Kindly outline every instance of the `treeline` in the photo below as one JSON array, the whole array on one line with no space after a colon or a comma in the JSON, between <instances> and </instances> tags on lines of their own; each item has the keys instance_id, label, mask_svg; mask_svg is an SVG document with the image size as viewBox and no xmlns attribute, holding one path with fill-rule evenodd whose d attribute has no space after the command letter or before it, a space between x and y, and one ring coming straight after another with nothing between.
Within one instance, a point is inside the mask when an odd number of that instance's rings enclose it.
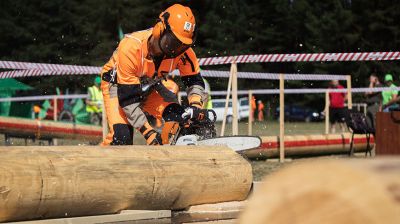
<instances>
[{"instance_id":1,"label":"treeline","mask_svg":"<svg viewBox=\"0 0 400 224\"><path fill-rule=\"evenodd\" d=\"M118 31L120 26L125 33L148 28L153 26L158 15L164 8L176 2L190 6L196 15L199 34L195 49L199 57L208 57L220 55L228 55L266 53L302 53L335 52L400 51L400 2L395 0L327 0L323 1L305 0L199 0L195 1L119 0L29 0L2 0L0 4L0 59L35 62L92 65L100 66L106 62L119 42ZM270 72L352 74L354 86L365 86L370 73L375 72L383 76L387 72L392 73L397 81L400 77L400 62L386 62L302 63L272 63L239 65L239 71L259 71ZM84 86L91 84L91 78L84 76L71 76L62 78L58 77L34 78L26 78L22 81L40 88L44 91L52 92L56 86L80 92L85 91ZM274 88L276 82L256 82L245 79L238 84L243 88ZM313 87L325 85L317 82L289 82L290 87ZM225 88L226 80L215 80L212 84L214 89ZM208 67L205 69L230 69L226 66Z\"/></svg>"}]
</instances>

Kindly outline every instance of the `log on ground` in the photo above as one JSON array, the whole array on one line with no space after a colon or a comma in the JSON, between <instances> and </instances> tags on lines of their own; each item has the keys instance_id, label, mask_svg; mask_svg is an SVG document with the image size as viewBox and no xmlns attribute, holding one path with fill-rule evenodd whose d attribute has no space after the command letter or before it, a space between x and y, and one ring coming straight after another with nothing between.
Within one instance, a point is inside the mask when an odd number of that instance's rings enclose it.
<instances>
[{"instance_id":1,"label":"log on ground","mask_svg":"<svg viewBox=\"0 0 400 224\"><path fill-rule=\"evenodd\" d=\"M267 177L260 188L251 196L249 202L244 211L240 216L240 223L246 223L259 224L263 223L298 224L319 224L346 223L359 224L380 223L391 224L400 223L400 157L394 158L326 160L294 164Z\"/></svg>"},{"instance_id":2,"label":"log on ground","mask_svg":"<svg viewBox=\"0 0 400 224\"><path fill-rule=\"evenodd\" d=\"M38 139L60 138L61 139L75 139L94 142L99 142L102 138L102 129L100 126L79 124L64 122L59 122L47 120L37 120L21 118L11 117L0 117L0 133L7 134L13 137L31 138Z\"/></svg>"},{"instance_id":3,"label":"log on ground","mask_svg":"<svg viewBox=\"0 0 400 224\"><path fill-rule=\"evenodd\" d=\"M177 210L186 208L192 205L230 201L244 200L248 195L252 182L252 172L250 164L240 156L227 147L173 146L133 146L113 147L85 146L63 146L59 147L0 147L0 221L10 221L46 218L69 217L118 213L122 210Z\"/></svg>"}]
</instances>

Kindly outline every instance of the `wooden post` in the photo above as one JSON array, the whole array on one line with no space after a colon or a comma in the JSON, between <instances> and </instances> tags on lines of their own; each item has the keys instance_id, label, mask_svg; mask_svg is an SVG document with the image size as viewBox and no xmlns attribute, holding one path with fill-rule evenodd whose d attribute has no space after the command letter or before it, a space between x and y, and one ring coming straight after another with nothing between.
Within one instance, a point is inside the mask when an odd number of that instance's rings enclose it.
<instances>
[{"instance_id":1,"label":"wooden post","mask_svg":"<svg viewBox=\"0 0 400 224\"><path fill-rule=\"evenodd\" d=\"M53 111L53 117L54 121L55 121L59 120L57 119L58 109L58 101L57 99L59 98L55 97L54 96ZM58 143L57 139L53 139L53 145L56 145L54 146L58 145Z\"/></svg>"},{"instance_id":2,"label":"wooden post","mask_svg":"<svg viewBox=\"0 0 400 224\"><path fill-rule=\"evenodd\" d=\"M57 97L54 97L53 102L53 120L56 121L57 121L58 106Z\"/></svg>"},{"instance_id":3,"label":"wooden post","mask_svg":"<svg viewBox=\"0 0 400 224\"><path fill-rule=\"evenodd\" d=\"M252 135L252 125L253 121L254 117L253 119L252 103L252 96L253 98L252 90L249 90L248 94L249 110L248 127L248 135Z\"/></svg>"},{"instance_id":4,"label":"wooden post","mask_svg":"<svg viewBox=\"0 0 400 224\"><path fill-rule=\"evenodd\" d=\"M348 109L352 109L352 93L351 89L352 91L351 76L349 75L346 76L347 82L347 99L348 99L347 101Z\"/></svg>"},{"instance_id":5,"label":"wooden post","mask_svg":"<svg viewBox=\"0 0 400 224\"><path fill-rule=\"evenodd\" d=\"M232 129L232 135L234 135L234 136L239 134L238 131L238 93L237 74L237 65L236 63L232 63L232 71L233 75L232 80L232 108L233 112Z\"/></svg>"},{"instance_id":6,"label":"wooden post","mask_svg":"<svg viewBox=\"0 0 400 224\"><path fill-rule=\"evenodd\" d=\"M329 92L328 89L325 93L325 134L329 134L330 129L329 116L330 116L329 112L330 100L329 96Z\"/></svg>"},{"instance_id":7,"label":"wooden post","mask_svg":"<svg viewBox=\"0 0 400 224\"><path fill-rule=\"evenodd\" d=\"M280 88L280 120L279 118L280 126L280 131L279 140L280 146L279 144L280 156L280 162L283 163L285 159L284 144L284 114L285 110L284 105L284 74L280 74L280 80L279 84Z\"/></svg>"},{"instance_id":8,"label":"wooden post","mask_svg":"<svg viewBox=\"0 0 400 224\"><path fill-rule=\"evenodd\" d=\"M365 116L367 116L367 104L365 103L363 103L363 111Z\"/></svg>"},{"instance_id":9,"label":"wooden post","mask_svg":"<svg viewBox=\"0 0 400 224\"><path fill-rule=\"evenodd\" d=\"M254 193L246 205L245 209L241 214L237 223L244 224L250 223L255 224L273 223L288 224L319 224L350 223L354 224L377 223L400 223L400 202L399 198L400 182L400 157L384 157L371 159L320 159L313 161L297 162L276 172L272 175L267 176Z\"/></svg>"},{"instance_id":10,"label":"wooden post","mask_svg":"<svg viewBox=\"0 0 400 224\"><path fill-rule=\"evenodd\" d=\"M0 192L0 222L23 220L96 215L117 213L122 210L182 210L192 205L246 200L253 182L252 175L252 169L250 163L231 149L224 146L138 146L127 146L114 147L92 146L80 146L0 147L0 177L1 181Z\"/></svg>"},{"instance_id":11,"label":"wooden post","mask_svg":"<svg viewBox=\"0 0 400 224\"><path fill-rule=\"evenodd\" d=\"M224 133L226 124L226 120L228 109L230 97L230 93L232 84L232 78L233 76L232 67L231 65L231 69L228 82L227 92L225 106L223 118L222 123L221 132L220 136L224 136Z\"/></svg>"}]
</instances>

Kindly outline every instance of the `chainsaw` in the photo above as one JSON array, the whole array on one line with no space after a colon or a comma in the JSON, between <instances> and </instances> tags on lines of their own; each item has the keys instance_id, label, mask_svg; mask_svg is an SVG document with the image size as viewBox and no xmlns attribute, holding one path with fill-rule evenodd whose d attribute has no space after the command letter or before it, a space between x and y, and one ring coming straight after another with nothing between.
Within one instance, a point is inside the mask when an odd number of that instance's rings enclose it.
<instances>
[{"instance_id":1,"label":"chainsaw","mask_svg":"<svg viewBox=\"0 0 400 224\"><path fill-rule=\"evenodd\" d=\"M170 141L170 145L195 145L218 146L227 146L233 150L239 153L246 150L260 147L261 143L260 137L256 136L224 136L218 137L216 131L215 127L215 123L217 118L215 111L211 110L203 109L203 113L206 115L204 119L200 120L201 121L195 120L185 119L184 123L180 124L177 134Z\"/></svg>"}]
</instances>

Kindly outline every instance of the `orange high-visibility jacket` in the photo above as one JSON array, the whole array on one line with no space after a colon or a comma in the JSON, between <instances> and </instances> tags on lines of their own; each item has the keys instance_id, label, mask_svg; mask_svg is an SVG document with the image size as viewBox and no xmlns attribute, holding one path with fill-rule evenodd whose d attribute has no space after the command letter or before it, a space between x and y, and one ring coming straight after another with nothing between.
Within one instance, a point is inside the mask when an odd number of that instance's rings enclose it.
<instances>
[{"instance_id":1,"label":"orange high-visibility jacket","mask_svg":"<svg viewBox=\"0 0 400 224\"><path fill-rule=\"evenodd\" d=\"M147 29L149 30L140 31L129 34L121 41L117 49L113 54L110 60L103 67L102 74L116 67L118 84L140 84L139 78L145 75L152 77L155 71L155 66L152 60L147 59L146 57L148 53L148 45L147 43L149 38L152 33L152 29ZM192 48L190 48L181 55L175 58L163 60L158 70L158 75L164 72L169 73L176 69L180 71L181 76L189 76L199 74L200 70L198 60Z\"/></svg>"}]
</instances>

